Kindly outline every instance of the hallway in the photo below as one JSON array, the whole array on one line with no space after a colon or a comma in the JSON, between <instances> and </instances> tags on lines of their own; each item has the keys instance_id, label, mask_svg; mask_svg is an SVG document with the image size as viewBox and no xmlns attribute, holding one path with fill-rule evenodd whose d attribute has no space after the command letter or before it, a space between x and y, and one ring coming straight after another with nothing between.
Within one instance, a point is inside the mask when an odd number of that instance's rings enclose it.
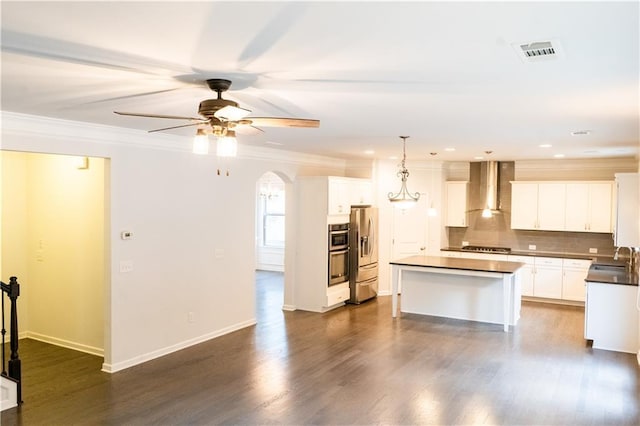
<instances>
[{"instance_id":1,"label":"hallway","mask_svg":"<svg viewBox=\"0 0 640 426\"><path fill-rule=\"evenodd\" d=\"M358 306L350 305L325 314L282 311L282 275L277 273L257 274L258 324L111 375L100 372L100 358L29 340L21 341L24 381L24 406L1 413L3 425L122 424L144 425L221 424L538 424L550 425L607 424L640 424L640 371L633 355L596 350L586 347L582 335L584 316L582 308L524 302L521 322L512 333L502 333L501 326L405 314L393 321L390 314L390 297L382 297Z\"/></svg>"}]
</instances>

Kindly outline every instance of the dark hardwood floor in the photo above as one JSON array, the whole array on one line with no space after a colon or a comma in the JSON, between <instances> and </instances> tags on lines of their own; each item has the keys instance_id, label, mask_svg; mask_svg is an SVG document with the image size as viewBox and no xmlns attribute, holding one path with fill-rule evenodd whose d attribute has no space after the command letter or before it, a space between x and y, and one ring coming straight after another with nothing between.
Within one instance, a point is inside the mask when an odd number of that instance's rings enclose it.
<instances>
[{"instance_id":1,"label":"dark hardwood floor","mask_svg":"<svg viewBox=\"0 0 640 426\"><path fill-rule=\"evenodd\" d=\"M382 297L358 306L349 306L324 314L282 311L282 276L276 273L259 273L257 283L259 299L258 325L229 334L164 357L111 375L99 371L103 359L27 339L20 341L24 377L23 406L2 412L2 425L99 425L284 424L289 425L386 424L623 425L640 425L640 371L634 355L597 350L587 347L582 337L584 316L582 308L531 303L524 303L520 324L511 333L504 333L501 326L404 314L394 320L390 317L390 297Z\"/></svg>"}]
</instances>

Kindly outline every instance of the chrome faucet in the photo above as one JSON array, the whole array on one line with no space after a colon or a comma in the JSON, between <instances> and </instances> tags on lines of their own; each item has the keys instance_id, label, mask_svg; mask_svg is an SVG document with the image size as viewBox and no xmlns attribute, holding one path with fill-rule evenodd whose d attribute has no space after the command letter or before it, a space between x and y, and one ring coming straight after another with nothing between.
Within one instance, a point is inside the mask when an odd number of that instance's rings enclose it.
<instances>
[{"instance_id":1,"label":"chrome faucet","mask_svg":"<svg viewBox=\"0 0 640 426\"><path fill-rule=\"evenodd\" d=\"M627 248L629 251L629 255L628 266L631 270L635 270L637 265L637 254L636 248L632 247L617 247L615 251L613 259L618 261L619 257L619 250L622 248Z\"/></svg>"}]
</instances>

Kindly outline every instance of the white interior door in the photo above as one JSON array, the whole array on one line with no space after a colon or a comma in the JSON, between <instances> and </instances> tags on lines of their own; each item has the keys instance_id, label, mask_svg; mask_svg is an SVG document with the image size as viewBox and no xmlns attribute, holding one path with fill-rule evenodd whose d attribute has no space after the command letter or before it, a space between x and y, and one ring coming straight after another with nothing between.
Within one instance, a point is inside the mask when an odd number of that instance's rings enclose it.
<instances>
[{"instance_id":1,"label":"white interior door","mask_svg":"<svg viewBox=\"0 0 640 426\"><path fill-rule=\"evenodd\" d=\"M427 217L428 204L426 194L422 194L416 205L406 210L394 209L393 217L392 256L392 260L394 260L409 256L425 254L427 247L427 227L428 215Z\"/></svg>"}]
</instances>

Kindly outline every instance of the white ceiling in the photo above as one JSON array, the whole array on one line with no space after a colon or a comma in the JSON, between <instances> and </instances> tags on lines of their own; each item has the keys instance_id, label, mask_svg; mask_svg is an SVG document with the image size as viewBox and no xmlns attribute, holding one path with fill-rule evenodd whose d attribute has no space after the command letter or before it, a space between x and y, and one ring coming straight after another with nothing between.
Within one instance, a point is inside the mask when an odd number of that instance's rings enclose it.
<instances>
[{"instance_id":1,"label":"white ceiling","mask_svg":"<svg viewBox=\"0 0 640 426\"><path fill-rule=\"evenodd\" d=\"M494 151L489 158L498 160L543 159L560 152L568 158L637 157L639 133L639 2L309 2L14 2L2 1L2 110L146 130L185 123L114 115L113 110L197 117L198 102L216 96L202 82L210 77L234 80L230 91L222 95L253 111L252 116L278 116L320 119L319 129L265 128L263 135L238 137L242 143L348 158L386 158L401 155L400 135L409 135L406 152L409 160L426 159L432 151L442 160L471 160L487 151ZM556 59L532 63L523 61L514 47L521 43L553 40L559 51ZM195 128L173 130L189 144ZM571 131L590 130L586 136L572 136Z\"/></svg>"}]
</instances>

